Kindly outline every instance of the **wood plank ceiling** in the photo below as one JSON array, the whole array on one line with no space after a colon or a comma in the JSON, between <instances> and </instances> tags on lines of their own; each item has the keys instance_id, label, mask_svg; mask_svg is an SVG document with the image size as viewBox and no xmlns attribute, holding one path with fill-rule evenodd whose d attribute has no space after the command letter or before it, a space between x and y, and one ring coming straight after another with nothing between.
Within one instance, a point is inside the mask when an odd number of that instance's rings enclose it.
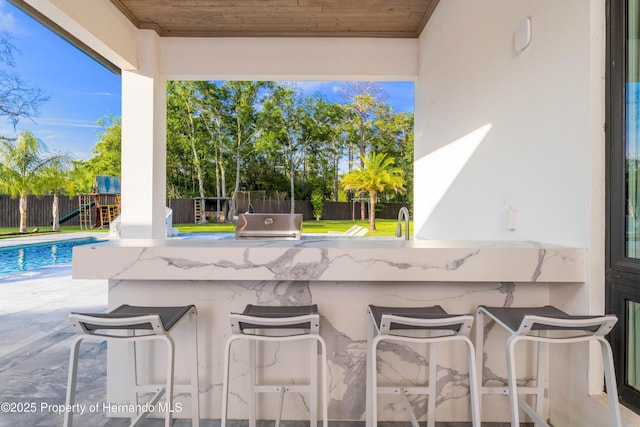
<instances>
[{"instance_id":1,"label":"wood plank ceiling","mask_svg":"<svg viewBox=\"0 0 640 427\"><path fill-rule=\"evenodd\" d=\"M367 37L390 38L417 38L420 34L440 0L110 0L138 28L155 30L160 36L195 37Z\"/></svg>"}]
</instances>

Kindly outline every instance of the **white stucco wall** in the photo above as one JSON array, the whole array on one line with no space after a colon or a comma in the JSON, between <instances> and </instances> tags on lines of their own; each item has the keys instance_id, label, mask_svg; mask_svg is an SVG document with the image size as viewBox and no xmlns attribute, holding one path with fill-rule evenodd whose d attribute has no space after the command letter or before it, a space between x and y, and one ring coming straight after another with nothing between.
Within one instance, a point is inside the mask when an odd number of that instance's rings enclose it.
<instances>
[{"instance_id":1,"label":"white stucco wall","mask_svg":"<svg viewBox=\"0 0 640 427\"><path fill-rule=\"evenodd\" d=\"M590 95L589 64L589 1L569 0L559 2L532 0L500 0L469 2L462 0L448 0L440 3L420 39L419 79L416 84L416 134L415 229L418 236L429 238L458 239L535 240L586 247L589 239L590 132L589 99ZM527 16L532 20L532 42L524 52L517 53L514 46L514 32L519 22ZM508 207L515 208L515 231L507 230L506 219Z\"/></svg>"},{"instance_id":2,"label":"white stucco wall","mask_svg":"<svg viewBox=\"0 0 640 427\"><path fill-rule=\"evenodd\" d=\"M415 79L418 71L417 60L418 41L414 39L310 38L162 38L161 72L170 79L178 80L215 79L278 80L399 80L403 81Z\"/></svg>"},{"instance_id":3,"label":"white stucco wall","mask_svg":"<svg viewBox=\"0 0 640 427\"><path fill-rule=\"evenodd\" d=\"M549 301L573 313L601 313L604 307L605 211L605 34L605 1L568 0L560 2L536 0L497 0L477 2L448 0L441 2L420 39L419 77L416 83L416 160L415 231L421 237L449 239L535 240L588 248L587 283L550 288ZM608 425L606 407L602 398L602 374L598 353L578 347L553 349L550 392L552 419L560 426ZM519 54L514 47L514 32L519 22L527 16L532 21L532 39L529 48ZM625 409L625 425L640 425L638 416ZM507 230L509 206L516 209L515 230Z\"/></svg>"}]
</instances>

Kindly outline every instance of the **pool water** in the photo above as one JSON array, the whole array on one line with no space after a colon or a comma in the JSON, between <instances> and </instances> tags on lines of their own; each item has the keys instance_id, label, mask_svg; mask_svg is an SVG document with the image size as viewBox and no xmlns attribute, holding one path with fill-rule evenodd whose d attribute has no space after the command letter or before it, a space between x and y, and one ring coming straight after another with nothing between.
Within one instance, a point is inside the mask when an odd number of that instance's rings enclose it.
<instances>
[{"instance_id":1,"label":"pool water","mask_svg":"<svg viewBox=\"0 0 640 427\"><path fill-rule=\"evenodd\" d=\"M72 256L72 248L76 246L100 241L94 237L88 237L86 238L81 238L34 244L21 245L5 247L0 247L0 275L37 269L43 267L64 264L71 264Z\"/></svg>"}]
</instances>

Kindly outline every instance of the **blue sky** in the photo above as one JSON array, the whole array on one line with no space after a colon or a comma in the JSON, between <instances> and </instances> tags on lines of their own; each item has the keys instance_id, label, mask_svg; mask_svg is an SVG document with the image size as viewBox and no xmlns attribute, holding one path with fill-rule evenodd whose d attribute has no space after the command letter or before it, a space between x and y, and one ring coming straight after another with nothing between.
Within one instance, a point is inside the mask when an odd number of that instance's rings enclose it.
<instances>
[{"instance_id":1,"label":"blue sky","mask_svg":"<svg viewBox=\"0 0 640 427\"><path fill-rule=\"evenodd\" d=\"M24 130L28 130L43 141L49 149L67 153L78 159L86 159L91 157L91 149L98 140L97 133L99 129L97 121L109 114L120 115L121 107L121 87L120 76L116 75L40 24L6 1L0 0L0 28L11 33L15 37L13 41L18 50L15 54L15 68L23 80L44 90L50 98L40 106L40 115L35 118L35 124L29 120L20 120L15 131L8 121L0 121L0 134L11 137Z\"/></svg>"},{"instance_id":2,"label":"blue sky","mask_svg":"<svg viewBox=\"0 0 640 427\"><path fill-rule=\"evenodd\" d=\"M121 78L104 67L6 1L0 0L0 30L8 31L14 36L16 70L25 82L43 89L50 98L40 106L40 115L33 121L21 119L15 130L7 120L0 120L0 135L11 137L24 130L28 130L45 143L50 150L68 153L77 159L85 160L91 157L91 150L99 139L98 120L109 115L121 115ZM398 111L413 111L413 82L379 82L387 97L386 102ZM325 94L330 101L341 102L339 90L340 82L315 82L300 82L300 86L309 93L319 92Z\"/></svg>"}]
</instances>

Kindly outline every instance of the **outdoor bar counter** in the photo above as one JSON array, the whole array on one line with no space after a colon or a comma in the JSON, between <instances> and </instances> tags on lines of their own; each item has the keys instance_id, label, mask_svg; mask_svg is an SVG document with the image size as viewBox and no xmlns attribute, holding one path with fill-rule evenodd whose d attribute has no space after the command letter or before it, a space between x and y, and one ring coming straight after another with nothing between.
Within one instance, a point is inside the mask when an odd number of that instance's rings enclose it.
<instances>
[{"instance_id":1,"label":"outdoor bar counter","mask_svg":"<svg viewBox=\"0 0 640 427\"><path fill-rule=\"evenodd\" d=\"M196 305L198 312L199 361L201 416L205 419L220 419L224 343L230 332L228 313L241 311L246 304L280 305L317 304L322 316L321 333L327 342L330 392L329 419L362 421L365 417L365 371L368 304L391 306L425 306L438 304L451 313L473 313L478 305L519 306L552 304L571 311L570 300L585 287L585 249L519 241L451 241L405 240L398 238L325 238L317 237L298 240L224 240L190 239L142 240L124 239L75 247L73 254L73 277L80 279L108 279L110 309L122 304L145 305ZM463 348L443 348L438 359L438 420L469 421L468 378ZM411 349L403 345L386 345L379 352L379 381L405 379L413 383L425 379L428 370L424 365L424 349ZM266 347L259 360L270 367L266 377L297 381L306 378L307 358L299 355L308 348L304 344L300 351L284 346ZM243 346L235 346L231 375L230 418L247 418L246 356ZM127 381L125 368L126 350L111 345L108 365L109 399L113 402L126 402ZM486 328L486 375L498 381L505 377L504 338L500 331ZM379 420L403 422L406 418L401 402L394 396L380 396L379 401ZM510 415L504 396L485 397L483 421L506 421ZM294 395L285 397L283 420L308 419L306 395ZM278 396L260 398L259 419L275 419ZM424 415L427 407L424 397L409 397L417 416ZM160 362L147 364L149 377L160 376L164 371ZM179 378L188 379L189 367L177 361L176 371ZM186 395L184 401L184 417L190 417L189 399ZM187 335L177 334L178 359L181 355L180 341Z\"/></svg>"}]
</instances>

